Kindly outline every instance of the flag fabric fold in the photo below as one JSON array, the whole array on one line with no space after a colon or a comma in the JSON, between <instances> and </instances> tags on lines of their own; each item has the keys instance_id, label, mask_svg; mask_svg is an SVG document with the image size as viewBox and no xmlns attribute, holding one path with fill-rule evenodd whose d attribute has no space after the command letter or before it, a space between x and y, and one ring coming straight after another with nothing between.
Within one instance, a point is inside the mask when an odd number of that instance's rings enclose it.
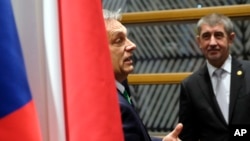
<instances>
[{"instance_id":1,"label":"flag fabric fold","mask_svg":"<svg viewBox=\"0 0 250 141\"><path fill-rule=\"evenodd\" d=\"M108 45L100 0L59 0L59 10L62 53L62 71L64 98L66 127L67 141L77 141L81 140L94 141L102 140L103 141L124 141L122 130L120 111L119 112L118 96L116 92L114 75L112 70L111 59L108 48Z\"/></svg>"},{"instance_id":2,"label":"flag fabric fold","mask_svg":"<svg viewBox=\"0 0 250 141\"><path fill-rule=\"evenodd\" d=\"M107 39L102 14L101 1L97 0L58 0L59 14L61 46L62 72L64 98L66 138L67 141L78 141L82 140L95 141L99 140L106 141L124 141L117 95L115 87L114 74L113 74ZM29 84L27 78L24 60L12 9L11 0L0 0L0 75L0 141L17 141L21 140L30 141L42 141L41 131L35 105L31 93ZM50 126L43 131L52 133ZM39 82L31 82L39 86ZM44 36L39 34L37 32L35 36ZM31 52L35 48L30 48ZM49 138L46 134L45 139ZM19 16L19 20L23 18ZM26 29L21 30L26 32Z\"/></svg>"},{"instance_id":3,"label":"flag fabric fold","mask_svg":"<svg viewBox=\"0 0 250 141\"><path fill-rule=\"evenodd\" d=\"M14 17L10 0L1 0L0 3L0 67L0 75L1 73L0 82L0 141L17 141L21 139L27 141L41 141L41 136L37 114L35 108L34 102L33 102L26 75L25 67L20 44L16 27Z\"/></svg>"}]
</instances>

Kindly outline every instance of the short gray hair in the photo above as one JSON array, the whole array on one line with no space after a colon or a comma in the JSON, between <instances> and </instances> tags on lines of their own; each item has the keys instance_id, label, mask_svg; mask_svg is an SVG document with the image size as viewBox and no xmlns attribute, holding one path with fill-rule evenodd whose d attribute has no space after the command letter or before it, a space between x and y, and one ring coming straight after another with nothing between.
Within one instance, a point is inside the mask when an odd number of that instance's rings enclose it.
<instances>
[{"instance_id":1,"label":"short gray hair","mask_svg":"<svg viewBox=\"0 0 250 141\"><path fill-rule=\"evenodd\" d=\"M119 8L119 10L115 12L116 11L112 11L105 9L103 9L103 16L105 20L112 19L114 19L120 21L122 17L120 13L121 10Z\"/></svg>"},{"instance_id":2,"label":"short gray hair","mask_svg":"<svg viewBox=\"0 0 250 141\"><path fill-rule=\"evenodd\" d=\"M197 26L197 35L199 35L201 31L201 25L203 24L207 24L211 26L215 26L217 24L223 24L226 32L229 35L233 32L234 28L232 21L227 16L220 14L216 13L212 13L212 14L207 15L203 17L198 21Z\"/></svg>"}]
</instances>

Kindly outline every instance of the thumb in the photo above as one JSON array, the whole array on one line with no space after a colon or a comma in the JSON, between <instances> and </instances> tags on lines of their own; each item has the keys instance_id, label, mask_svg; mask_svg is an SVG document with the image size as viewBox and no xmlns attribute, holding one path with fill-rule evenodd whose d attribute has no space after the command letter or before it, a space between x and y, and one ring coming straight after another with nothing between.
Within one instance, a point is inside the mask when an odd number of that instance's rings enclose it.
<instances>
[{"instance_id":1,"label":"thumb","mask_svg":"<svg viewBox=\"0 0 250 141\"><path fill-rule=\"evenodd\" d=\"M182 123L178 123L173 131L170 133L172 137L177 138L178 138L179 134L180 134L183 128L183 124Z\"/></svg>"}]
</instances>

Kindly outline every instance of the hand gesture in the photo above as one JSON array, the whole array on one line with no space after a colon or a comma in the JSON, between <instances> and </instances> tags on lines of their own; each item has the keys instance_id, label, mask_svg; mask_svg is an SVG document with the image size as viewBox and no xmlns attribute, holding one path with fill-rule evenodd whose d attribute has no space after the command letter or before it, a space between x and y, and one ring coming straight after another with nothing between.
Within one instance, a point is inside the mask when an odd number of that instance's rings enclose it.
<instances>
[{"instance_id":1,"label":"hand gesture","mask_svg":"<svg viewBox=\"0 0 250 141\"><path fill-rule=\"evenodd\" d=\"M179 125L178 123L174 130L164 137L162 141L180 141L180 139L178 137L181 132L183 128L183 126L180 122Z\"/></svg>"}]
</instances>

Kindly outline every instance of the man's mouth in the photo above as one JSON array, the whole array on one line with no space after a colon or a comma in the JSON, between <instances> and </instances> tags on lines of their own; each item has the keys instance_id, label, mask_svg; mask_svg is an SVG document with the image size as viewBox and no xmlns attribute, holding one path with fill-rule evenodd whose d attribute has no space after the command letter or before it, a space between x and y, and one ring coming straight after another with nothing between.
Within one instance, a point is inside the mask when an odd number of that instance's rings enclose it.
<instances>
[{"instance_id":1,"label":"man's mouth","mask_svg":"<svg viewBox=\"0 0 250 141\"><path fill-rule=\"evenodd\" d=\"M132 56L129 57L124 60L124 62L131 63L133 62L132 57Z\"/></svg>"}]
</instances>

